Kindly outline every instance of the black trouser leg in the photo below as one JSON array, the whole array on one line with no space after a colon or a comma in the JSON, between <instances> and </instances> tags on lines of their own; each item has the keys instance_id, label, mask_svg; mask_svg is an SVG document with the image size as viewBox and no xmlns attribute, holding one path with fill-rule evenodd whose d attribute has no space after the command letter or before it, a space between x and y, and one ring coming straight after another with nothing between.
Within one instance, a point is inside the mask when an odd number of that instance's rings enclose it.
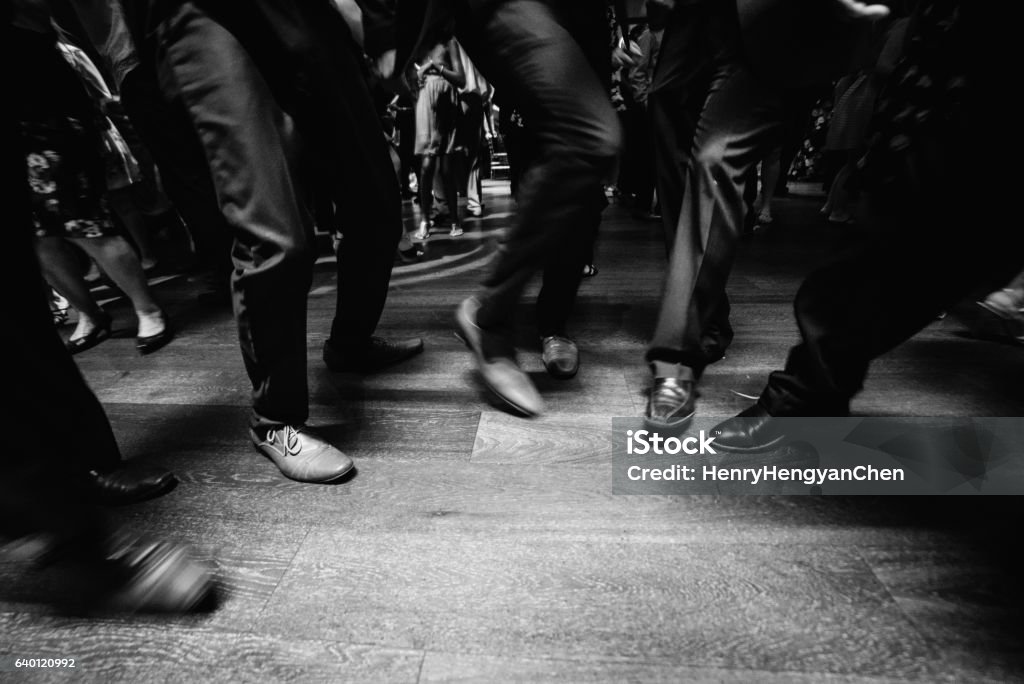
<instances>
[{"instance_id":1,"label":"black trouser leg","mask_svg":"<svg viewBox=\"0 0 1024 684\"><path fill-rule=\"evenodd\" d=\"M606 93L582 51L563 23L563 19L551 4L534 0L507 2L462 19L458 34L470 55L497 88L507 88L522 113L537 147L535 161L525 168L518 187L518 213L507 239L499 248L497 257L480 293L481 305L477 321L484 329L501 330L509 326L520 295L533 273L545 264L554 249L589 215L592 195L612 167L620 145L620 130Z\"/></svg>"},{"instance_id":2,"label":"black trouser leg","mask_svg":"<svg viewBox=\"0 0 1024 684\"><path fill-rule=\"evenodd\" d=\"M104 515L83 503L79 478L90 469L108 467L121 461L119 449L102 406L85 382L55 330L49 306L42 295L46 290L35 252L25 158L13 110L6 107L0 129L3 164L12 185L8 187L7 218L11 228L6 244L8 260L0 278L5 291L13 293L8 302L10 321L16 323L8 337L10 360L18 365L17 371L6 376L10 424L32 447L10 452L0 486L0 534L11 537L33 534L45 534L55 551L97 558L109 529ZM4 51L5 63L11 65L17 57Z\"/></svg>"},{"instance_id":3,"label":"black trouser leg","mask_svg":"<svg viewBox=\"0 0 1024 684\"><path fill-rule=\"evenodd\" d=\"M1007 227L994 216L985 216L971 200L979 195L964 190L976 185L949 184L946 193L935 192L922 201L907 197L905 207L882 218L878 238L857 255L813 272L802 285L793 304L803 341L791 350L784 370L773 372L759 402L773 415L843 415L848 411L851 398L862 388L870 362L911 337L934 320L944 308L980 288L995 287L1013 277L1024 264L1024 233ZM979 168L965 163L966 170ZM970 235L962 231L970 224Z\"/></svg>"},{"instance_id":4,"label":"black trouser leg","mask_svg":"<svg viewBox=\"0 0 1024 684\"><path fill-rule=\"evenodd\" d=\"M227 278L232 270L231 258L232 232L221 213L205 156L188 116L179 100L165 101L150 67L140 66L127 75L121 87L122 102L136 131L154 158L166 193L186 225L193 240L197 256L203 266Z\"/></svg>"},{"instance_id":5,"label":"black trouser leg","mask_svg":"<svg viewBox=\"0 0 1024 684\"><path fill-rule=\"evenodd\" d=\"M537 318L538 332L541 339L552 335L567 336L567 323L572 312L583 276L583 267L593 262L593 249L601 219L602 212L607 203L602 189L598 188L593 193L588 213L574 231L566 235L564 243L554 249L543 269L543 282L537 301Z\"/></svg>"},{"instance_id":6,"label":"black trouser leg","mask_svg":"<svg viewBox=\"0 0 1024 684\"><path fill-rule=\"evenodd\" d=\"M253 386L253 427L257 429L304 422L309 414L306 369L306 300L312 274L311 219L304 206L295 170L294 143L288 122L251 56L231 33L191 2L182 3L161 26L162 63L181 95L204 148L222 211L235 236L233 285L235 310L244 360Z\"/></svg>"},{"instance_id":7,"label":"black trouser leg","mask_svg":"<svg viewBox=\"0 0 1024 684\"><path fill-rule=\"evenodd\" d=\"M690 160L686 168L685 185L657 326L646 359L674 363L689 367L698 379L707 364L722 354L731 340L732 332L727 319L728 306L725 289L746 212L744 194L754 166L765 155L777 138L781 100L779 93L750 73L735 50L722 52L716 57L710 85L697 125ZM723 30L723 38L738 46L737 28Z\"/></svg>"},{"instance_id":8,"label":"black trouser leg","mask_svg":"<svg viewBox=\"0 0 1024 684\"><path fill-rule=\"evenodd\" d=\"M266 35L251 39L258 48L259 67L267 76L271 89L282 96L303 138L315 146L326 174L336 206L342 208L338 228L345 235L339 246L337 262L338 294L330 341L338 347L356 347L368 343L385 306L396 251L402 235L401 195L388 143L366 81L360 51L341 15L328 3L295 3L284 0L257 3L266 23ZM281 61L295 68L282 68Z\"/></svg>"}]
</instances>

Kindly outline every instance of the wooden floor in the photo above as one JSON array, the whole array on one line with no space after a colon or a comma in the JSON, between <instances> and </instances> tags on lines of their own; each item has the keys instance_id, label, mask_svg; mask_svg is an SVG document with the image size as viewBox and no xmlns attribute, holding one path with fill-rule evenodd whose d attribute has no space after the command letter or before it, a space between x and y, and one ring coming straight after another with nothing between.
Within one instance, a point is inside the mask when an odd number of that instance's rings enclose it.
<instances>
[{"instance_id":1,"label":"wooden floor","mask_svg":"<svg viewBox=\"0 0 1024 684\"><path fill-rule=\"evenodd\" d=\"M522 359L547 398L549 413L534 421L513 417L488 402L452 329L452 308L474 287L512 208L501 186L491 186L487 216L456 240L432 237L426 262L397 268L380 331L392 337L422 336L428 351L403 367L372 377L328 374L319 359L336 295L331 260L318 263L309 309L311 420L357 461L357 475L336 486L301 485L284 479L246 443L248 389L229 311L201 308L186 277L170 278L156 286L181 332L174 344L147 358L134 355L132 318L122 300L109 305L124 334L78 357L82 370L105 405L127 457L171 466L183 483L163 499L115 511L129 528L189 541L218 564L222 598L218 611L200 616L87 619L54 614L38 599L61 588L59 577L28 575L13 560L0 563L0 654L78 658L73 680L100 682L240 681L688 681L743 682L1020 681L1024 678L1020 570L1013 553L1020 540L1020 503L1015 499L615 496L611 495L611 417L640 415L648 376L641 357L654 320L665 263L659 224L637 222L614 203L606 212L597 261L601 273L583 283L574 330L582 350L582 370L576 379L558 382L541 375L530 302L523 305ZM854 234L817 223L818 199L800 195L779 201L777 225L745 242L731 282L736 340L726 359L707 371L699 409L704 422L742 410L797 337L789 306L802 274L857 240ZM1024 416L1024 371L1020 349L971 340L954 312L875 365L855 411L866 414ZM66 673L0 673L1 681L66 679Z\"/></svg>"}]
</instances>

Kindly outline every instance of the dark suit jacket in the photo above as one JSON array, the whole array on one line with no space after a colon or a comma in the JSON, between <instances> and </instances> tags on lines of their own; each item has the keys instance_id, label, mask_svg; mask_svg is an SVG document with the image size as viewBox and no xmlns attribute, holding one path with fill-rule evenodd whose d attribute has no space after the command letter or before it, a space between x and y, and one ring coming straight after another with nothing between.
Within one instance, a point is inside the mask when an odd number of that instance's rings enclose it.
<instances>
[{"instance_id":1,"label":"dark suit jacket","mask_svg":"<svg viewBox=\"0 0 1024 684\"><path fill-rule=\"evenodd\" d=\"M854 47L866 28L866 23L843 17L833 0L735 0L744 48L752 66L758 73L788 86L801 86L826 82L845 72ZM356 0L363 9L367 54L376 55L391 47L398 48L398 65L404 65L426 46L436 44L442 36L443 28L461 9L476 13L504 0ZM603 0L565 0L569 2L599 2ZM729 0L695 0L699 2L724 2Z\"/></svg>"},{"instance_id":2,"label":"dark suit jacket","mask_svg":"<svg viewBox=\"0 0 1024 684\"><path fill-rule=\"evenodd\" d=\"M798 87L827 82L848 71L848 63L858 42L869 27L867 22L852 20L842 15L832 0L736 0L744 51L754 72L787 86Z\"/></svg>"}]
</instances>

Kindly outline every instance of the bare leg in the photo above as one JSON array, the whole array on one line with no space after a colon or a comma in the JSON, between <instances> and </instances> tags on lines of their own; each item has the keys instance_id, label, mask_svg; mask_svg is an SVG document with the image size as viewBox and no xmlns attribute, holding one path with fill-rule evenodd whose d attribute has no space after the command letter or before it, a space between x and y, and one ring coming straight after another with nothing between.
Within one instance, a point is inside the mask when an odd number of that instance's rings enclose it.
<instances>
[{"instance_id":1,"label":"bare leg","mask_svg":"<svg viewBox=\"0 0 1024 684\"><path fill-rule=\"evenodd\" d=\"M456 159L454 155L442 155L439 160L440 172L445 198L449 208L449 213L451 220L451 236L456 237L462 234L461 222L459 214Z\"/></svg>"},{"instance_id":2,"label":"bare leg","mask_svg":"<svg viewBox=\"0 0 1024 684\"><path fill-rule=\"evenodd\" d=\"M413 236L419 239L426 239L429 235L430 219L433 202L433 193L434 177L437 166L437 158L433 155L423 155L421 161L421 169L419 181L420 211L421 218L419 231Z\"/></svg>"},{"instance_id":3,"label":"bare leg","mask_svg":"<svg viewBox=\"0 0 1024 684\"><path fill-rule=\"evenodd\" d=\"M78 259L67 242L62 237L42 237L35 240L35 245L44 276L48 283L70 302L79 313L78 325L69 339L76 340L84 337L93 331L104 318L104 313L92 296L84 277L84 272Z\"/></svg>"},{"instance_id":4,"label":"bare leg","mask_svg":"<svg viewBox=\"0 0 1024 684\"><path fill-rule=\"evenodd\" d=\"M106 236L95 238L71 238L73 243L82 247L111 279L131 300L139 321L139 337L148 337L160 333L165 326L161 309L151 294L138 257L124 238L119 236Z\"/></svg>"},{"instance_id":5,"label":"bare leg","mask_svg":"<svg viewBox=\"0 0 1024 684\"><path fill-rule=\"evenodd\" d=\"M144 217L136 204L129 188L122 188L117 190L109 191L107 197L111 207L128 231L139 250L139 254L143 269L152 268L157 262Z\"/></svg>"},{"instance_id":6,"label":"bare leg","mask_svg":"<svg viewBox=\"0 0 1024 684\"><path fill-rule=\"evenodd\" d=\"M781 147L775 149L762 161L761 170L761 190L754 207L758 223L768 224L773 221L771 206L776 192L781 169Z\"/></svg>"}]
</instances>

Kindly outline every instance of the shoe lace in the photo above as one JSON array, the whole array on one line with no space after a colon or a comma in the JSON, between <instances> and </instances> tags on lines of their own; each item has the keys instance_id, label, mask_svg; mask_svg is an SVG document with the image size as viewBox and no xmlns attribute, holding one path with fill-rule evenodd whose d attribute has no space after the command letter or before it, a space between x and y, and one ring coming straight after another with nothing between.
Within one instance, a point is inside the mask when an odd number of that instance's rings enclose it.
<instances>
[{"instance_id":1,"label":"shoe lace","mask_svg":"<svg viewBox=\"0 0 1024 684\"><path fill-rule=\"evenodd\" d=\"M287 455L292 456L296 455L300 452L302 448L297 429L290 425L286 425L277 429L268 429L266 439L270 443L275 443L275 437L280 437L281 444Z\"/></svg>"}]
</instances>

